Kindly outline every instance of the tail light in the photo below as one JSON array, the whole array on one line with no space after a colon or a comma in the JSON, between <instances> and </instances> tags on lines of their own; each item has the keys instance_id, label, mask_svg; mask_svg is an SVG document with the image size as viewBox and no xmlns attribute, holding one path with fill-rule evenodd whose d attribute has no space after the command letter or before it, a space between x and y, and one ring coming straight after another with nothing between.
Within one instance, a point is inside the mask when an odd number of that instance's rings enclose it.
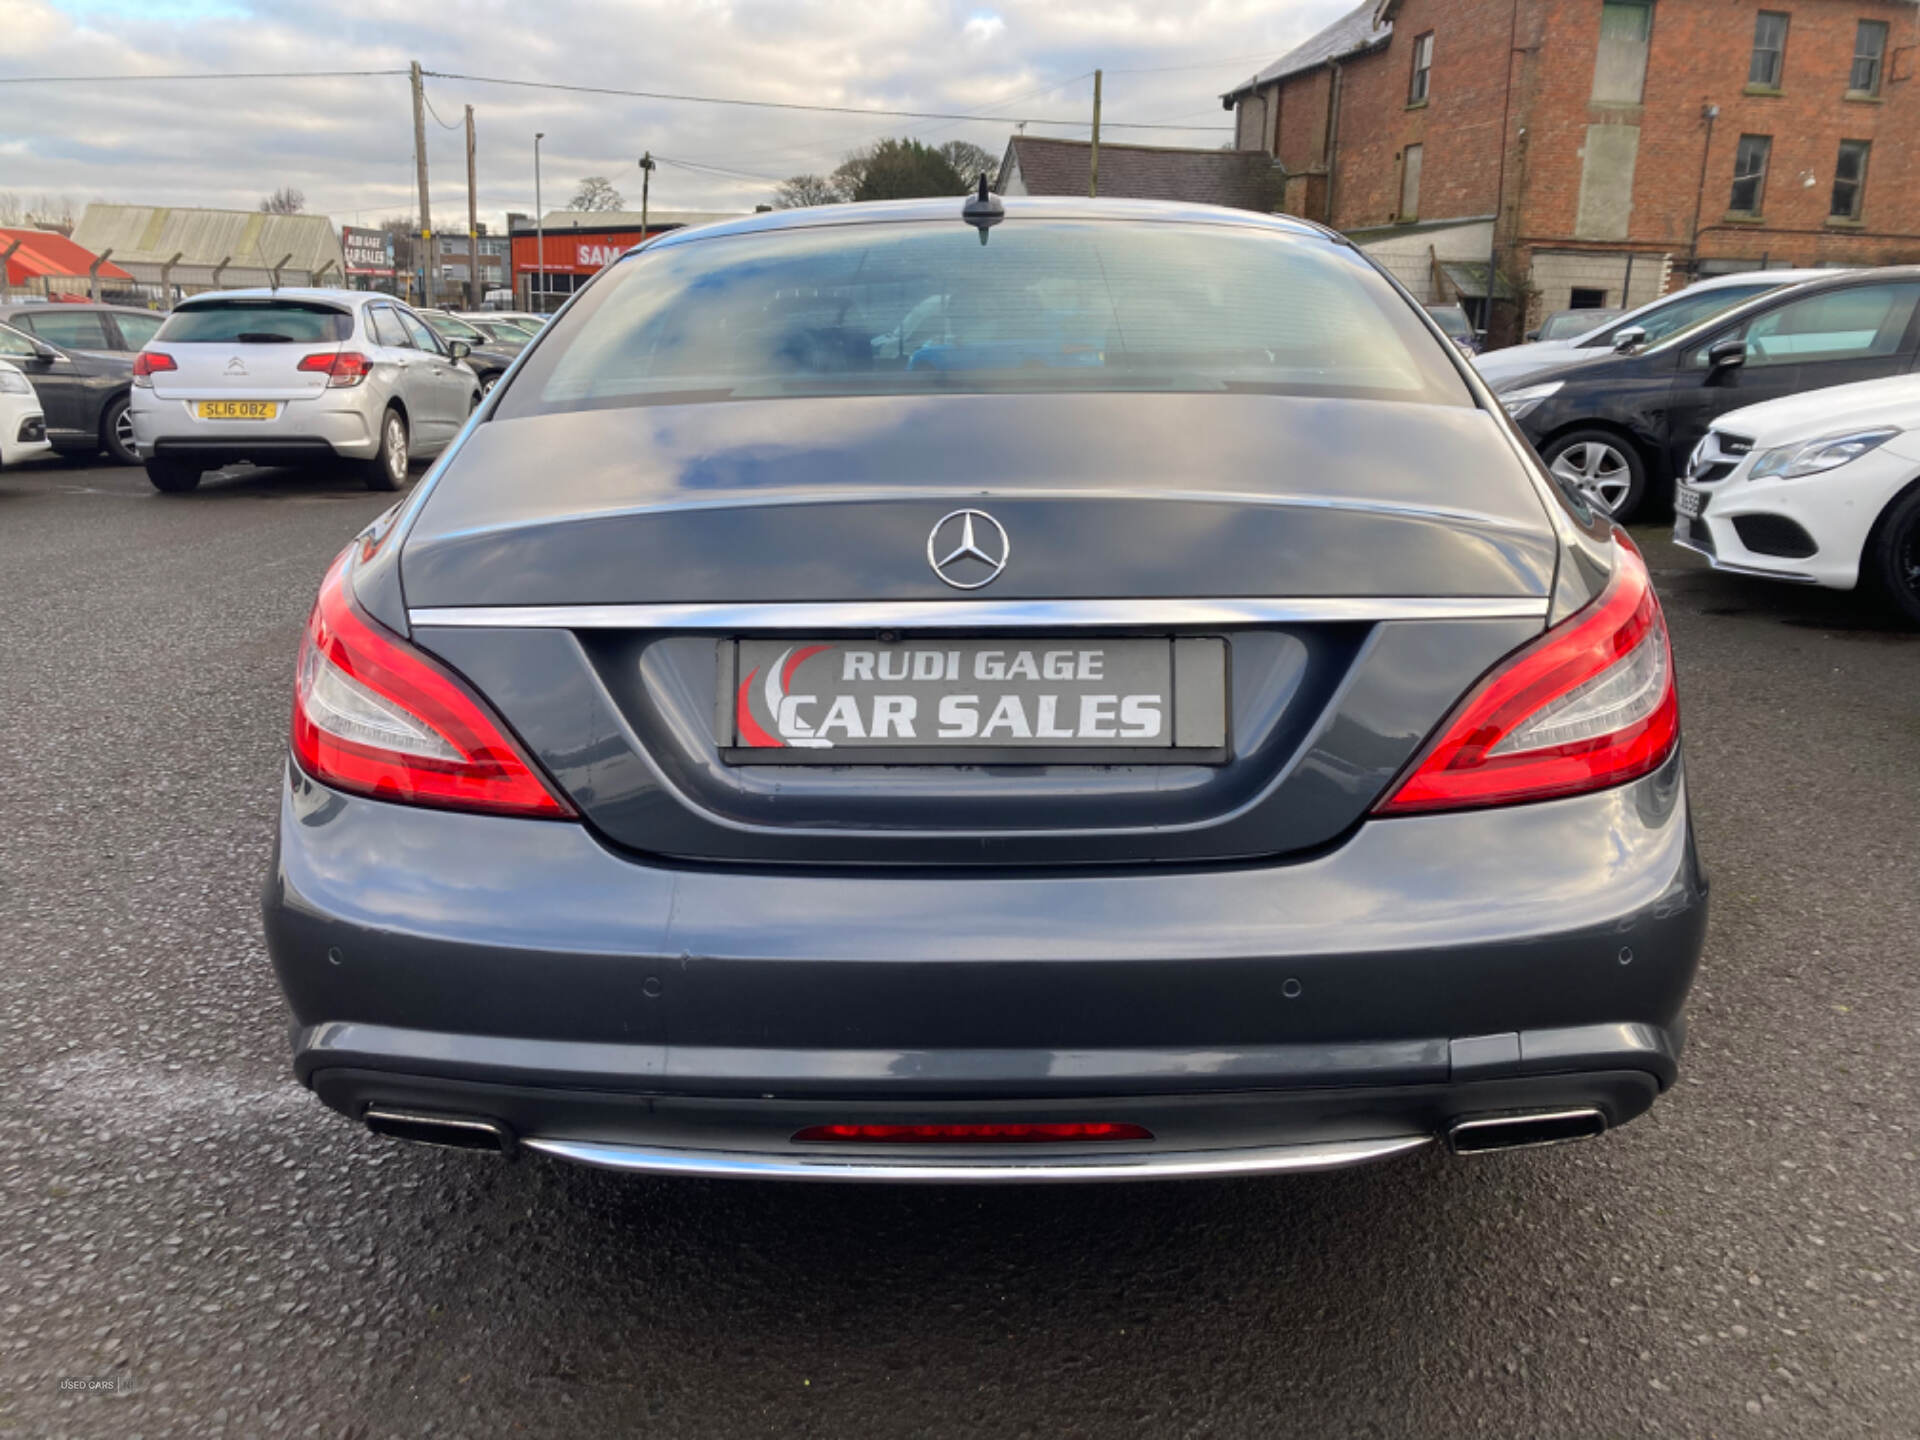
<instances>
[{"instance_id":1,"label":"tail light","mask_svg":"<svg viewBox=\"0 0 1920 1440\"><path fill-rule=\"evenodd\" d=\"M137 386L151 387L153 374L177 371L177 362L168 354L143 350L133 358L132 383Z\"/></svg>"},{"instance_id":2,"label":"tail light","mask_svg":"<svg viewBox=\"0 0 1920 1440\"><path fill-rule=\"evenodd\" d=\"M978 1122L919 1124L826 1124L807 1127L793 1134L793 1142L890 1143L1040 1143L1094 1141L1150 1141L1155 1137L1145 1127L1125 1122Z\"/></svg>"},{"instance_id":3,"label":"tail light","mask_svg":"<svg viewBox=\"0 0 1920 1440\"><path fill-rule=\"evenodd\" d=\"M549 790L488 708L448 671L364 615L350 599L344 554L328 572L309 620L298 663L291 747L301 769L324 784L384 801L528 817L569 818L573 808Z\"/></svg>"},{"instance_id":4,"label":"tail light","mask_svg":"<svg viewBox=\"0 0 1920 1440\"><path fill-rule=\"evenodd\" d=\"M1511 804L1577 794L1624 783L1657 769L1679 742L1678 711L1667 630L1643 560L1622 536L1615 569L1600 597L1501 664L1459 705L1375 814L1388 815Z\"/></svg>"},{"instance_id":5,"label":"tail light","mask_svg":"<svg viewBox=\"0 0 1920 1440\"><path fill-rule=\"evenodd\" d=\"M308 354L298 362L297 369L302 372L327 374L329 388L346 388L360 384L368 375L373 367L371 359L363 353L351 351Z\"/></svg>"}]
</instances>

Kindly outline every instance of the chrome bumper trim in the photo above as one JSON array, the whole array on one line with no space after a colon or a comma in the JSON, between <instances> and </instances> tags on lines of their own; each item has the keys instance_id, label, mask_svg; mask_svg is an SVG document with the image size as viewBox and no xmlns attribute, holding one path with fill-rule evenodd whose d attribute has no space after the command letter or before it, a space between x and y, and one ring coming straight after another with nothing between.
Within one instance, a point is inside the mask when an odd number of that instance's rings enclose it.
<instances>
[{"instance_id":1,"label":"chrome bumper trim","mask_svg":"<svg viewBox=\"0 0 1920 1440\"><path fill-rule=\"evenodd\" d=\"M1783 571L1776 571L1726 562L1711 551L1675 534L1672 538L1673 543L1679 547L1700 555L1707 559L1714 570L1723 573L1804 585L1819 585L1814 577Z\"/></svg>"},{"instance_id":2,"label":"chrome bumper trim","mask_svg":"<svg viewBox=\"0 0 1920 1440\"><path fill-rule=\"evenodd\" d=\"M521 1147L585 1165L624 1171L715 1178L874 1182L968 1183L1081 1182L1220 1177L1317 1171L1348 1167L1397 1156L1431 1143L1430 1135L1407 1136L1200 1152L1142 1152L1090 1155L1085 1159L1063 1158L1058 1151L1028 1159L1001 1154L977 1160L954 1159L950 1149L937 1158L908 1159L895 1153L768 1154L662 1148L586 1141L521 1137Z\"/></svg>"},{"instance_id":3,"label":"chrome bumper trim","mask_svg":"<svg viewBox=\"0 0 1920 1440\"><path fill-rule=\"evenodd\" d=\"M408 612L412 626L566 629L605 629L822 632L890 628L983 630L1164 626L1250 626L1303 622L1545 618L1550 603L1546 597L1283 597L1253 598L1011 600L951 600L864 602L591 604L551 606L491 606L420 608Z\"/></svg>"}]
</instances>

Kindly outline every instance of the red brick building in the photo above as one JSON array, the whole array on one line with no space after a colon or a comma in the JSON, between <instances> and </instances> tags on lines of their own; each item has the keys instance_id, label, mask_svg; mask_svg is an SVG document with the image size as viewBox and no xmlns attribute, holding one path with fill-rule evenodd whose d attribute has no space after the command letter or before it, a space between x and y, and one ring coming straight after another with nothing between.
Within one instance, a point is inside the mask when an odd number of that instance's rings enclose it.
<instances>
[{"instance_id":1,"label":"red brick building","mask_svg":"<svg viewBox=\"0 0 1920 1440\"><path fill-rule=\"evenodd\" d=\"M1236 114L1236 146L1269 150L1286 172L1281 208L1332 224L1390 266L1424 299L1483 305L1492 256L1499 300L1526 297L1532 317L1559 308L1639 303L1690 276L1757 267L1873 264L1920 259L1920 8L1913 0L1370 0L1222 98ZM1496 329L1511 328L1512 306L1498 305Z\"/></svg>"}]
</instances>

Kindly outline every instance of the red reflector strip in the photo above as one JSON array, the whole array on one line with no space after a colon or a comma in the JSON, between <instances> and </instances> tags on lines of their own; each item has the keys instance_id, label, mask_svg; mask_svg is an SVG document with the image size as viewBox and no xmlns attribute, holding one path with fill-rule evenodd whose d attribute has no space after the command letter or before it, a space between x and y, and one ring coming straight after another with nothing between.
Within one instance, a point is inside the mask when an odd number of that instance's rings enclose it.
<instances>
[{"instance_id":1,"label":"red reflector strip","mask_svg":"<svg viewBox=\"0 0 1920 1440\"><path fill-rule=\"evenodd\" d=\"M833 1124L805 1127L792 1137L795 1142L910 1143L980 1143L1152 1141L1152 1132L1137 1124L1118 1122L986 1122L950 1124Z\"/></svg>"}]
</instances>

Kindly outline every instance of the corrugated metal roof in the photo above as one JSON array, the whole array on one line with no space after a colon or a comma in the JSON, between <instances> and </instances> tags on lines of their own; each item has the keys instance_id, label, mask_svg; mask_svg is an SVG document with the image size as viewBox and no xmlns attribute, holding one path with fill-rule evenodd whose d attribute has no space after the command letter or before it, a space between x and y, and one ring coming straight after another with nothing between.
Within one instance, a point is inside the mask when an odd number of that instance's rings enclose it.
<instances>
[{"instance_id":1,"label":"corrugated metal roof","mask_svg":"<svg viewBox=\"0 0 1920 1440\"><path fill-rule=\"evenodd\" d=\"M1386 43L1392 32L1391 19L1376 19L1385 7L1377 0L1366 0L1362 4L1223 96L1223 101L1230 101L1262 86L1317 67L1332 61L1363 53Z\"/></svg>"},{"instance_id":2,"label":"corrugated metal roof","mask_svg":"<svg viewBox=\"0 0 1920 1440\"><path fill-rule=\"evenodd\" d=\"M322 215L270 215L263 212L101 204L89 204L74 231L74 241L97 254L112 249L114 262L141 270L159 267L179 252L176 280L186 271L207 271L227 260L229 284L242 271L263 272L286 258L286 272L314 273L330 262L338 275L344 265L339 239L329 218Z\"/></svg>"}]
</instances>

